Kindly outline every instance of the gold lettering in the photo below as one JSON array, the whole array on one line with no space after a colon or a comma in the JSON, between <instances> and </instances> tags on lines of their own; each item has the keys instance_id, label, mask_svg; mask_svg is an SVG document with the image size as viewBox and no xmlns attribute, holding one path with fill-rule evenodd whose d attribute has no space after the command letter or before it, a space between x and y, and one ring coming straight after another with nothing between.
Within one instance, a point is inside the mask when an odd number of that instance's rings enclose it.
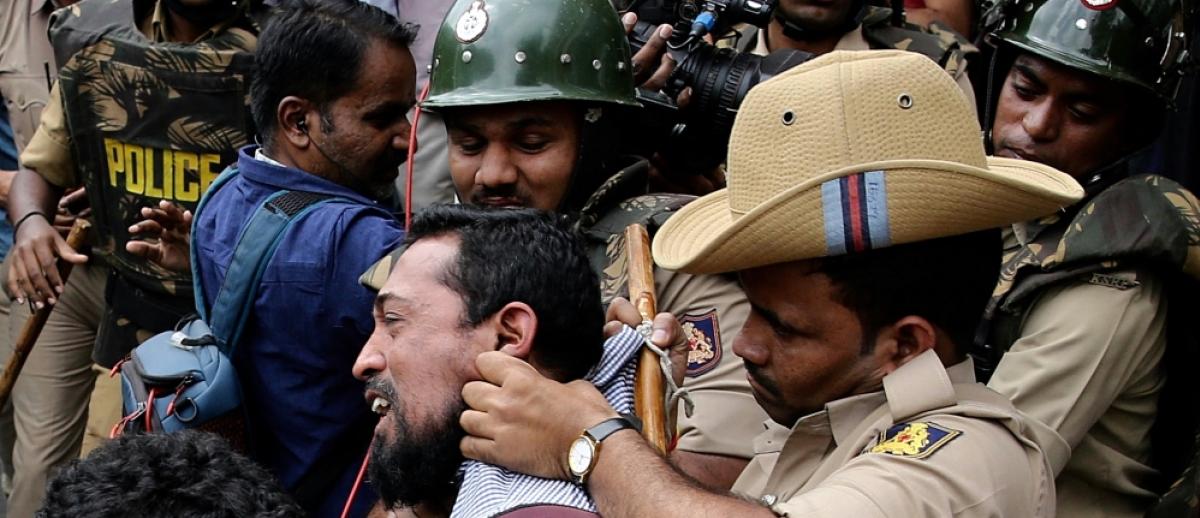
<instances>
[{"instance_id":1,"label":"gold lettering","mask_svg":"<svg viewBox=\"0 0 1200 518\"><path fill-rule=\"evenodd\" d=\"M189 181L189 176L195 176L200 161L195 153L175 152L173 161L174 165L174 190L177 201L193 202L198 201L201 192L197 183L193 181Z\"/></svg>"},{"instance_id":2,"label":"gold lettering","mask_svg":"<svg viewBox=\"0 0 1200 518\"><path fill-rule=\"evenodd\" d=\"M172 199L174 182L173 151L169 150L163 150L162 167L162 190L164 199Z\"/></svg>"},{"instance_id":3,"label":"gold lettering","mask_svg":"<svg viewBox=\"0 0 1200 518\"><path fill-rule=\"evenodd\" d=\"M126 189L130 192L137 194L143 194L145 190L146 177L148 166L148 161L146 155L145 148L132 144L125 144L125 160L129 167L126 173Z\"/></svg>"},{"instance_id":4,"label":"gold lettering","mask_svg":"<svg viewBox=\"0 0 1200 518\"><path fill-rule=\"evenodd\" d=\"M105 138L104 143L107 160L107 164L110 180L110 185L114 187L118 186L117 179L118 173L125 173L125 167L124 152L122 143L114 139L109 138Z\"/></svg>"},{"instance_id":5,"label":"gold lettering","mask_svg":"<svg viewBox=\"0 0 1200 518\"><path fill-rule=\"evenodd\" d=\"M163 189L155 184L157 173L153 168L148 168L147 172L145 176L146 180L146 187L145 196L152 198L163 198ZM159 150L151 148L145 148L147 155L152 158L147 161L151 164L156 164L159 162L153 159L154 152ZM166 150L161 150L164 155L170 152ZM166 167L162 172L165 174Z\"/></svg>"},{"instance_id":6,"label":"gold lettering","mask_svg":"<svg viewBox=\"0 0 1200 518\"><path fill-rule=\"evenodd\" d=\"M210 153L200 154L200 178L203 192L206 192L210 185L218 177L221 172L220 160L220 155Z\"/></svg>"}]
</instances>

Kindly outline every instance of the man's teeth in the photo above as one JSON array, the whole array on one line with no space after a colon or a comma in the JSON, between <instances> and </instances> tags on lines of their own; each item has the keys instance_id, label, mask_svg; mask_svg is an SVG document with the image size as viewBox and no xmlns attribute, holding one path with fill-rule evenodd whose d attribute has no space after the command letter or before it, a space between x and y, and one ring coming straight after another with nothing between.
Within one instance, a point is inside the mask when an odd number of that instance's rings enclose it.
<instances>
[{"instance_id":1,"label":"man's teeth","mask_svg":"<svg viewBox=\"0 0 1200 518\"><path fill-rule=\"evenodd\" d=\"M379 415L386 415L390 407L390 403L381 397L376 397L372 403L371 410L375 413Z\"/></svg>"}]
</instances>

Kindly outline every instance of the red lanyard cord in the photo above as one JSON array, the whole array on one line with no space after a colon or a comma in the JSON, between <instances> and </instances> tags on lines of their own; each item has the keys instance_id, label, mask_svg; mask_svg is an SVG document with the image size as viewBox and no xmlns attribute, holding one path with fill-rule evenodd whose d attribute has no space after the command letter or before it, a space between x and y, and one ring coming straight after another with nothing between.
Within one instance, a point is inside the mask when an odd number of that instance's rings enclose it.
<instances>
[{"instance_id":1,"label":"red lanyard cord","mask_svg":"<svg viewBox=\"0 0 1200 518\"><path fill-rule=\"evenodd\" d=\"M414 160L418 145L417 138L418 126L421 115L420 103L424 101L428 94L430 86L428 81L423 88L420 95L419 100L414 112L410 133L407 162L406 160L406 178L404 206L405 206L405 230L411 229L412 215L412 199L414 164Z\"/></svg>"}]
</instances>

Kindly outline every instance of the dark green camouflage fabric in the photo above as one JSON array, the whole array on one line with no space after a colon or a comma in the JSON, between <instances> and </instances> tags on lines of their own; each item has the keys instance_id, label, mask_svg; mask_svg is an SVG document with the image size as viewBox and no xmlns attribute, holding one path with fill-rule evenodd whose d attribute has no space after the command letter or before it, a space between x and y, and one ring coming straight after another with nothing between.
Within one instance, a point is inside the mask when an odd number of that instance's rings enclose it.
<instances>
[{"instance_id":1,"label":"dark green camouflage fabric","mask_svg":"<svg viewBox=\"0 0 1200 518\"><path fill-rule=\"evenodd\" d=\"M1021 324L1041 290L1058 283L1079 280L1126 290L1139 282L1108 273L1131 270L1152 272L1165 280L1168 313L1167 346L1163 364L1167 379L1159 400L1159 413L1152 433L1155 455L1150 463L1164 474L1158 485L1167 492L1151 514L1155 516L1195 516L1197 499L1197 425L1200 418L1200 381L1195 375L1195 367L1200 360L1200 346L1195 319L1200 297L1200 203L1192 193L1174 181L1160 176L1144 175L1125 178L1068 211L1025 224L1026 244L1005 252L999 282L986 311L983 335L988 338L986 345L975 352L981 379L986 379L1003 354L1020 336Z\"/></svg>"},{"instance_id":2,"label":"dark green camouflage fabric","mask_svg":"<svg viewBox=\"0 0 1200 518\"><path fill-rule=\"evenodd\" d=\"M1193 194L1174 181L1160 176L1147 175L1128 178L1115 184L1070 212L1055 214L1026 225L1030 243L1006 253L999 282L986 312L991 319L1002 313L1016 313L1033 294L1050 284L1092 273L1147 266L1181 272L1192 278L1200 279L1200 205Z\"/></svg>"},{"instance_id":3,"label":"dark green camouflage fabric","mask_svg":"<svg viewBox=\"0 0 1200 518\"><path fill-rule=\"evenodd\" d=\"M606 306L615 296L628 297L628 278L625 230L628 226L637 223L645 225L650 236L676 211L696 197L677 194L647 194L649 163L643 160L638 160L611 176L589 199L581 211L577 225L587 244L590 263L600 278L602 299Z\"/></svg>"},{"instance_id":4,"label":"dark green camouflage fabric","mask_svg":"<svg viewBox=\"0 0 1200 518\"><path fill-rule=\"evenodd\" d=\"M873 49L898 49L922 54L934 60L953 77L957 78L964 74L969 60L978 53L978 49L966 38L943 25L934 22L927 28L908 23L901 27L894 26L891 22L891 9L868 6L868 11L862 22L864 37Z\"/></svg>"},{"instance_id":5,"label":"dark green camouflage fabric","mask_svg":"<svg viewBox=\"0 0 1200 518\"><path fill-rule=\"evenodd\" d=\"M86 0L55 12L51 22L52 43L62 68L59 82L79 180L86 186L93 211L97 253L130 283L144 290L191 298L191 275L169 271L124 251L130 225L140 219L139 209L165 198L193 210L209 184L236 158L236 149L251 142L253 131L248 106L248 88L257 38L251 30L231 26L202 41L190 44L151 41L134 26L134 0Z\"/></svg>"}]
</instances>

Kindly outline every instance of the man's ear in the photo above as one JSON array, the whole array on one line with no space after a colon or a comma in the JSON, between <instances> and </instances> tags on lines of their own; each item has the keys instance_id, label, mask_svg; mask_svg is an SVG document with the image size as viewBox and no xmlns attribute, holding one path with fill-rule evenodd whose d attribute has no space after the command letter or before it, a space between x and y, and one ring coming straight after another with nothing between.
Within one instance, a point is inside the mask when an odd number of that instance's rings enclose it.
<instances>
[{"instance_id":1,"label":"man's ear","mask_svg":"<svg viewBox=\"0 0 1200 518\"><path fill-rule=\"evenodd\" d=\"M938 335L936 327L923 317L912 315L903 318L888 326L882 328L875 338L875 348L873 354L877 357L879 368L883 375L889 374L926 351L936 347L938 339Z\"/></svg>"},{"instance_id":2,"label":"man's ear","mask_svg":"<svg viewBox=\"0 0 1200 518\"><path fill-rule=\"evenodd\" d=\"M281 136L289 141L293 147L301 149L307 148L311 140L308 133L318 121L314 120L308 120L313 111L311 103L301 98L294 96L287 96L280 101L277 110L276 118L277 130Z\"/></svg>"},{"instance_id":3,"label":"man's ear","mask_svg":"<svg viewBox=\"0 0 1200 518\"><path fill-rule=\"evenodd\" d=\"M498 350L515 357L529 361L532 351L532 345L537 331L537 316L530 306L521 302L510 302L498 311L493 318L497 335Z\"/></svg>"}]
</instances>

